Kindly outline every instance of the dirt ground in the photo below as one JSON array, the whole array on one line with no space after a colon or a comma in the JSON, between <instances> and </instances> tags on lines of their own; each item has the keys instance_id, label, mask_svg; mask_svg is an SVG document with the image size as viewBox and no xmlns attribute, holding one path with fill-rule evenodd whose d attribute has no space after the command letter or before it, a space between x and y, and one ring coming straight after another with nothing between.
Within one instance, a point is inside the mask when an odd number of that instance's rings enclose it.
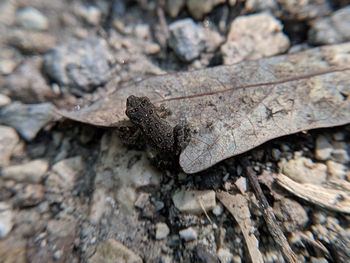
<instances>
[{"instance_id":1,"label":"dirt ground","mask_svg":"<svg viewBox=\"0 0 350 263\"><path fill-rule=\"evenodd\" d=\"M226 159L201 172L190 174L183 173L176 157L166 158L168 154L160 153L126 116L119 128L103 127L64 117L59 112L77 112L87 106L95 107L102 98L113 98L113 94L145 79L164 74L198 70L309 50L313 48L338 44L349 48L350 7L347 1L229 0L130 1L126 0L57 1L45 0L1 0L0 8L0 262L211 262L350 262L350 125L305 131L271 140L241 155ZM260 200L251 182L252 176L258 180L269 207ZM275 213L270 222L266 210ZM160 92L155 86L149 97ZM344 101L349 101L349 93L343 93ZM115 106L125 109L126 101ZM349 88L350 76L345 82ZM275 228L283 230L276 235Z\"/></svg>"}]
</instances>

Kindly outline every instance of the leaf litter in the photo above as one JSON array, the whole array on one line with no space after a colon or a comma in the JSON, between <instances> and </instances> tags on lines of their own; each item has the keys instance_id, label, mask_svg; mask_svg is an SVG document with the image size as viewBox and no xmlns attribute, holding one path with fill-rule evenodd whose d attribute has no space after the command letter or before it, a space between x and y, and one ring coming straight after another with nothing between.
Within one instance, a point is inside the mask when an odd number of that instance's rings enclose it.
<instances>
[{"instance_id":1,"label":"leaf litter","mask_svg":"<svg viewBox=\"0 0 350 263\"><path fill-rule=\"evenodd\" d=\"M126 87L118 88L113 94L77 111L58 111L64 117L93 125L105 127L117 127L125 118L125 105L128 95L146 96L157 106L163 105L172 112L166 119L172 127L185 120L191 130L191 140L180 156L179 162L184 172L191 174L204 170L225 159L247 151L271 139L309 129L342 125L350 122L350 43L337 45L315 48L302 52L250 61L227 66L214 67L196 71L162 75L141 81Z\"/></svg>"}]
</instances>

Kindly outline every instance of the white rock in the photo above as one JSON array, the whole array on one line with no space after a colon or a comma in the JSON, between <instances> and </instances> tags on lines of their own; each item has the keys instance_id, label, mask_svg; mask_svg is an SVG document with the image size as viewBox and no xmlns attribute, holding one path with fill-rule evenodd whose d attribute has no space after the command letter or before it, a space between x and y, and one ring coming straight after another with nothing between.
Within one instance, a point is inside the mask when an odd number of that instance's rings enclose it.
<instances>
[{"instance_id":1,"label":"white rock","mask_svg":"<svg viewBox=\"0 0 350 263\"><path fill-rule=\"evenodd\" d=\"M10 103L11 101L11 99L9 97L2 94L0 94L0 108Z\"/></svg>"},{"instance_id":2,"label":"white rock","mask_svg":"<svg viewBox=\"0 0 350 263\"><path fill-rule=\"evenodd\" d=\"M98 25L100 21L101 17L101 12L97 7L90 5L91 6L86 6L80 7L78 11L77 12L86 22L92 25Z\"/></svg>"},{"instance_id":3,"label":"white rock","mask_svg":"<svg viewBox=\"0 0 350 263\"><path fill-rule=\"evenodd\" d=\"M20 141L19 137L17 133L13 128L5 126L0 125L0 166L5 166L9 164L11 155L15 152L16 147L18 146Z\"/></svg>"},{"instance_id":4,"label":"white rock","mask_svg":"<svg viewBox=\"0 0 350 263\"><path fill-rule=\"evenodd\" d=\"M168 226L166 225L168 224L162 223L157 223L156 226L156 239L159 240L163 239L168 236L168 235L170 231Z\"/></svg>"},{"instance_id":5,"label":"white rock","mask_svg":"<svg viewBox=\"0 0 350 263\"><path fill-rule=\"evenodd\" d=\"M275 55L285 52L289 47L290 43L288 38L282 31L283 27L282 23L275 18L271 14L265 13L259 13L261 14L256 14L237 17L231 24L226 43L221 46L221 52L223 55L224 64L232 64L247 60L253 60Z\"/></svg>"},{"instance_id":6,"label":"white rock","mask_svg":"<svg viewBox=\"0 0 350 263\"><path fill-rule=\"evenodd\" d=\"M175 193L172 197L172 199L176 208L180 210L182 212L199 214L200 213L204 213L203 208L207 211L211 211L216 205L215 192L211 190L199 191L192 190L188 191L184 190Z\"/></svg>"},{"instance_id":7,"label":"white rock","mask_svg":"<svg viewBox=\"0 0 350 263\"><path fill-rule=\"evenodd\" d=\"M220 249L218 250L217 255L221 263L231 263L233 260L233 256L229 249L222 248L218 248Z\"/></svg>"},{"instance_id":8,"label":"white rock","mask_svg":"<svg viewBox=\"0 0 350 263\"><path fill-rule=\"evenodd\" d=\"M134 204L135 206L136 207L141 209L145 207L145 206L148 202L150 197L150 194L149 193L145 193L143 192L139 194Z\"/></svg>"},{"instance_id":9,"label":"white rock","mask_svg":"<svg viewBox=\"0 0 350 263\"><path fill-rule=\"evenodd\" d=\"M327 177L327 166L322 163L313 163L312 160L304 157L289 160L284 166L283 169L283 174L287 175L290 178L300 183L304 183L321 184L326 181Z\"/></svg>"},{"instance_id":10,"label":"white rock","mask_svg":"<svg viewBox=\"0 0 350 263\"><path fill-rule=\"evenodd\" d=\"M84 167L83 160L81 156L76 156L60 161L53 165L52 169L46 182L46 186L50 188L58 188L64 191L69 191L73 189L76 180L78 175L83 171Z\"/></svg>"},{"instance_id":11,"label":"white rock","mask_svg":"<svg viewBox=\"0 0 350 263\"><path fill-rule=\"evenodd\" d=\"M244 177L240 177L240 178L236 180L235 184L238 189L239 189L242 194L244 194L247 190L247 179Z\"/></svg>"},{"instance_id":12,"label":"white rock","mask_svg":"<svg viewBox=\"0 0 350 263\"><path fill-rule=\"evenodd\" d=\"M0 60L0 74L6 75L10 74L14 71L15 67L19 64L15 61L10 59L4 59ZM1 106L1 101L0 103L0 108ZM3 94L2 96L4 96Z\"/></svg>"},{"instance_id":13,"label":"white rock","mask_svg":"<svg viewBox=\"0 0 350 263\"><path fill-rule=\"evenodd\" d=\"M187 7L192 16L196 19L200 19L206 14L210 13L211 10L217 5L226 1L224 0L205 0L207 1L199 0L187 0Z\"/></svg>"},{"instance_id":14,"label":"white rock","mask_svg":"<svg viewBox=\"0 0 350 263\"><path fill-rule=\"evenodd\" d=\"M326 163L326 164L328 168L328 173L330 177L340 179L344 179L346 174L346 168L343 164L335 162L331 160L328 160Z\"/></svg>"},{"instance_id":15,"label":"white rock","mask_svg":"<svg viewBox=\"0 0 350 263\"><path fill-rule=\"evenodd\" d=\"M334 134L333 135L333 139L336 141L344 141L345 137L345 134L342 132L338 132Z\"/></svg>"},{"instance_id":16,"label":"white rock","mask_svg":"<svg viewBox=\"0 0 350 263\"><path fill-rule=\"evenodd\" d=\"M332 159L337 162L341 163L345 163L344 164L349 162L350 158L349 159L349 155L345 149L334 149L332 153Z\"/></svg>"},{"instance_id":17,"label":"white rock","mask_svg":"<svg viewBox=\"0 0 350 263\"><path fill-rule=\"evenodd\" d=\"M332 145L325 136L321 135L319 135L316 140L316 147L315 151L316 159L321 160L326 160L330 158L333 150L333 146Z\"/></svg>"},{"instance_id":18,"label":"white rock","mask_svg":"<svg viewBox=\"0 0 350 263\"><path fill-rule=\"evenodd\" d=\"M41 180L48 170L49 166L48 162L45 160L41 159L37 159L24 164L16 165L11 166L3 168L2 174L5 179L9 179L14 180L18 182L34 183L35 184L40 183Z\"/></svg>"},{"instance_id":19,"label":"white rock","mask_svg":"<svg viewBox=\"0 0 350 263\"><path fill-rule=\"evenodd\" d=\"M196 231L196 230L191 227L190 227L186 229L184 229L180 231L179 232L180 237L186 241L186 242L196 240L198 236L197 232Z\"/></svg>"},{"instance_id":20,"label":"white rock","mask_svg":"<svg viewBox=\"0 0 350 263\"><path fill-rule=\"evenodd\" d=\"M19 25L26 29L35 30L44 30L48 29L48 24L49 26L48 20L40 11L34 8L31 7L21 8L20 10L17 14L17 21Z\"/></svg>"},{"instance_id":21,"label":"white rock","mask_svg":"<svg viewBox=\"0 0 350 263\"><path fill-rule=\"evenodd\" d=\"M217 204L212 211L214 215L218 216L222 215L223 211L223 208L221 204Z\"/></svg>"},{"instance_id":22,"label":"white rock","mask_svg":"<svg viewBox=\"0 0 350 263\"><path fill-rule=\"evenodd\" d=\"M88 263L98 263L103 262L110 263L114 262L127 263L143 263L142 259L131 250L126 247L121 243L113 239L110 239L100 245L93 256L88 260Z\"/></svg>"},{"instance_id":23,"label":"white rock","mask_svg":"<svg viewBox=\"0 0 350 263\"><path fill-rule=\"evenodd\" d=\"M9 205L3 202L0 202L0 239L4 238L12 229L13 225L13 214L12 210Z\"/></svg>"}]
</instances>

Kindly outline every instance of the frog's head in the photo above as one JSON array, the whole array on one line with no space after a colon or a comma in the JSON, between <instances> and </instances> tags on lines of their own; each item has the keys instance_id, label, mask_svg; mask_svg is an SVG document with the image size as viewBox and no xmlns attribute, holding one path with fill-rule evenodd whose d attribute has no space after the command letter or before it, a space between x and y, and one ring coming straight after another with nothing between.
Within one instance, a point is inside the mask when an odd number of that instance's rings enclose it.
<instances>
[{"instance_id":1,"label":"frog's head","mask_svg":"<svg viewBox=\"0 0 350 263\"><path fill-rule=\"evenodd\" d=\"M139 97L132 95L127 98L126 107L126 115L131 119L137 119L140 114L142 115L142 113L140 112L147 110L147 109L151 104L150 100L146 97Z\"/></svg>"}]
</instances>

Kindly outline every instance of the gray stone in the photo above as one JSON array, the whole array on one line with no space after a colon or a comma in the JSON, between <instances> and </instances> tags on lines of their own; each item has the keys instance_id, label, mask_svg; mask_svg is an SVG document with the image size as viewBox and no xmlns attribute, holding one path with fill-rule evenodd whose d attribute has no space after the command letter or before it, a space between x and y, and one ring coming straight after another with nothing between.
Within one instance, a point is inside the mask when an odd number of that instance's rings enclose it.
<instances>
[{"instance_id":1,"label":"gray stone","mask_svg":"<svg viewBox=\"0 0 350 263\"><path fill-rule=\"evenodd\" d=\"M143 263L142 259L131 250L126 247L121 243L113 239L109 239L98 247L95 253L88 261L88 263L98 263L102 262L107 263L116 263L114 262L123 263Z\"/></svg>"},{"instance_id":2,"label":"gray stone","mask_svg":"<svg viewBox=\"0 0 350 263\"><path fill-rule=\"evenodd\" d=\"M10 206L7 204L3 202L0 202L0 239L4 238L12 229L13 225L13 212Z\"/></svg>"},{"instance_id":3,"label":"gray stone","mask_svg":"<svg viewBox=\"0 0 350 263\"><path fill-rule=\"evenodd\" d=\"M20 50L24 53L37 54L42 54L47 52L51 49L56 45L56 38L51 35L47 33L41 32L36 32L38 31L33 32L24 30L16 30L11 32L8 42L10 45Z\"/></svg>"},{"instance_id":4,"label":"gray stone","mask_svg":"<svg viewBox=\"0 0 350 263\"><path fill-rule=\"evenodd\" d=\"M31 161L27 163L16 165L11 166L3 168L2 173L3 178L11 180L14 180L18 182L34 183L35 184L39 183L48 170L49 166L48 162L45 160L38 159L38 160Z\"/></svg>"},{"instance_id":5,"label":"gray stone","mask_svg":"<svg viewBox=\"0 0 350 263\"><path fill-rule=\"evenodd\" d=\"M1 24L9 26L10 25L14 22L15 14L17 7L17 1L15 0L2 0L4 1L0 1L0 24Z\"/></svg>"},{"instance_id":6,"label":"gray stone","mask_svg":"<svg viewBox=\"0 0 350 263\"><path fill-rule=\"evenodd\" d=\"M280 160L281 156L281 151L279 149L273 148L271 153L273 160L278 161Z\"/></svg>"},{"instance_id":7,"label":"gray stone","mask_svg":"<svg viewBox=\"0 0 350 263\"><path fill-rule=\"evenodd\" d=\"M7 75L12 73L15 68L18 64L16 61L9 59L1 59L0 62L0 74Z\"/></svg>"},{"instance_id":8,"label":"gray stone","mask_svg":"<svg viewBox=\"0 0 350 263\"><path fill-rule=\"evenodd\" d=\"M177 17L180 11L184 6L185 4L185 0L176 0L178 1L171 0L167 0L166 3L166 7L165 5L166 10L172 18L173 18Z\"/></svg>"},{"instance_id":9,"label":"gray stone","mask_svg":"<svg viewBox=\"0 0 350 263\"><path fill-rule=\"evenodd\" d=\"M334 149L332 153L332 159L337 162L342 163L344 164L349 162L350 160L350 158L348 152L347 153L346 149Z\"/></svg>"},{"instance_id":10,"label":"gray stone","mask_svg":"<svg viewBox=\"0 0 350 263\"><path fill-rule=\"evenodd\" d=\"M226 43L220 47L223 55L224 64L232 64L247 60L256 60L265 57L276 55L285 52L289 47L290 43L288 38L282 31L283 27L281 23L271 15L267 13L262 13L237 17L231 24Z\"/></svg>"},{"instance_id":11,"label":"gray stone","mask_svg":"<svg viewBox=\"0 0 350 263\"><path fill-rule=\"evenodd\" d=\"M314 23L311 28L308 35L308 39L311 44L318 45L325 45L339 43L344 42L350 40L350 6L347 6L333 13L330 17L326 17L319 20Z\"/></svg>"},{"instance_id":12,"label":"gray stone","mask_svg":"<svg viewBox=\"0 0 350 263\"><path fill-rule=\"evenodd\" d=\"M101 15L101 10L96 7L92 5L87 5L89 6L82 6L77 10L77 14L83 18L86 22L92 25L97 25L100 23Z\"/></svg>"},{"instance_id":13,"label":"gray stone","mask_svg":"<svg viewBox=\"0 0 350 263\"><path fill-rule=\"evenodd\" d=\"M194 228L190 227L179 231L179 233L180 237L186 241L186 242L196 240L198 237L197 231Z\"/></svg>"},{"instance_id":14,"label":"gray stone","mask_svg":"<svg viewBox=\"0 0 350 263\"><path fill-rule=\"evenodd\" d=\"M16 68L15 72L8 76L7 81L6 88L8 86L9 94L12 98L16 100L20 100L21 102L30 104L44 102L56 97L56 95L46 82L42 75L40 71L41 63L40 59L35 58L33 59L28 59Z\"/></svg>"},{"instance_id":15,"label":"gray stone","mask_svg":"<svg viewBox=\"0 0 350 263\"><path fill-rule=\"evenodd\" d=\"M111 76L110 69L110 63L112 60L112 55L109 50L107 43L102 39L93 38L85 40L77 41L56 47L44 56L44 69L48 75L60 85L66 87L70 87L72 92L82 96L81 92L90 92L99 86L101 86L108 82Z\"/></svg>"},{"instance_id":16,"label":"gray stone","mask_svg":"<svg viewBox=\"0 0 350 263\"><path fill-rule=\"evenodd\" d=\"M233 262L233 256L229 249L223 248L219 248L217 254L218 257L221 263L229 263Z\"/></svg>"},{"instance_id":17,"label":"gray stone","mask_svg":"<svg viewBox=\"0 0 350 263\"><path fill-rule=\"evenodd\" d=\"M332 144L328 141L327 137L323 135L319 135L316 140L316 146L315 153L316 159L321 160L326 160L330 158L333 150L333 148Z\"/></svg>"},{"instance_id":18,"label":"gray stone","mask_svg":"<svg viewBox=\"0 0 350 263\"><path fill-rule=\"evenodd\" d=\"M283 228L288 232L291 233L297 230L302 230L307 223L309 219L307 214L304 208L297 202L293 200L287 198L283 198L283 199L279 201L274 203L274 207L273 208L276 215L280 220L282 223Z\"/></svg>"},{"instance_id":19,"label":"gray stone","mask_svg":"<svg viewBox=\"0 0 350 263\"><path fill-rule=\"evenodd\" d=\"M10 102L11 104L11 100L8 96L1 94L0 94L0 108L9 104Z\"/></svg>"},{"instance_id":20,"label":"gray stone","mask_svg":"<svg viewBox=\"0 0 350 263\"><path fill-rule=\"evenodd\" d=\"M17 14L17 21L20 26L26 29L35 30L44 30L48 29L48 24L49 26L48 20L40 11L34 8L30 7L26 7L21 9L20 9Z\"/></svg>"},{"instance_id":21,"label":"gray stone","mask_svg":"<svg viewBox=\"0 0 350 263\"><path fill-rule=\"evenodd\" d=\"M168 226L166 225L168 224L162 223L161 222L156 224L156 232L155 236L157 240L159 240L163 239L167 237L170 231Z\"/></svg>"},{"instance_id":22,"label":"gray stone","mask_svg":"<svg viewBox=\"0 0 350 263\"><path fill-rule=\"evenodd\" d=\"M200 56L199 55L205 48L205 35L203 30L200 26L196 25L192 19L188 18L186 19L179 20L169 25L169 32L170 34L168 42L169 46L174 50L177 56L184 61L189 62Z\"/></svg>"},{"instance_id":23,"label":"gray stone","mask_svg":"<svg viewBox=\"0 0 350 263\"><path fill-rule=\"evenodd\" d=\"M310 263L326 263L330 262L325 258L321 257L315 258L317 257L311 257L310 259Z\"/></svg>"},{"instance_id":24,"label":"gray stone","mask_svg":"<svg viewBox=\"0 0 350 263\"><path fill-rule=\"evenodd\" d=\"M247 0L245 3L245 9L250 12L257 12L269 10L275 10L278 8L278 4L276 0Z\"/></svg>"},{"instance_id":25,"label":"gray stone","mask_svg":"<svg viewBox=\"0 0 350 263\"><path fill-rule=\"evenodd\" d=\"M54 119L54 111L55 107L50 103L45 103L26 105L16 102L14 102L2 108L0 114L0 123L13 127L25 140L30 141L36 137L37 133L51 121Z\"/></svg>"},{"instance_id":26,"label":"gray stone","mask_svg":"<svg viewBox=\"0 0 350 263\"><path fill-rule=\"evenodd\" d=\"M335 132L337 133L333 134L333 139L336 141L344 141L345 137L345 136L344 132Z\"/></svg>"},{"instance_id":27,"label":"gray stone","mask_svg":"<svg viewBox=\"0 0 350 263\"><path fill-rule=\"evenodd\" d=\"M182 212L199 214L204 212L203 209L207 211L211 211L216 205L215 192L211 190L199 191L193 190L185 191L187 190L182 190L175 193L172 197L173 202L176 208Z\"/></svg>"},{"instance_id":28,"label":"gray stone","mask_svg":"<svg viewBox=\"0 0 350 263\"><path fill-rule=\"evenodd\" d=\"M299 158L290 160L284 165L283 169L283 173L292 179L300 183L306 183L317 184L315 185L321 184L325 182L327 178L327 166L322 163L313 163L312 160L304 157Z\"/></svg>"},{"instance_id":29,"label":"gray stone","mask_svg":"<svg viewBox=\"0 0 350 263\"><path fill-rule=\"evenodd\" d=\"M11 156L14 152L17 146L19 145L20 139L18 135L14 129L10 127L0 125L0 167L8 165L10 162L10 158Z\"/></svg>"},{"instance_id":30,"label":"gray stone","mask_svg":"<svg viewBox=\"0 0 350 263\"><path fill-rule=\"evenodd\" d=\"M215 6L217 5L225 2L225 0L204 0L206 1L200 0L187 0L187 7L192 16L196 19L202 19L204 15L210 13L214 7Z\"/></svg>"},{"instance_id":31,"label":"gray stone","mask_svg":"<svg viewBox=\"0 0 350 263\"><path fill-rule=\"evenodd\" d=\"M346 174L346 168L343 164L335 162L331 160L328 160L326 163L326 164L328 168L328 173L331 178L334 179L334 178L339 179L344 179Z\"/></svg>"},{"instance_id":32,"label":"gray stone","mask_svg":"<svg viewBox=\"0 0 350 263\"><path fill-rule=\"evenodd\" d=\"M83 171L84 167L83 160L81 156L75 156L58 162L54 164L50 173L46 181L46 186L51 189L58 189L62 191L69 191L73 190L74 186L76 180L78 175Z\"/></svg>"}]
</instances>

